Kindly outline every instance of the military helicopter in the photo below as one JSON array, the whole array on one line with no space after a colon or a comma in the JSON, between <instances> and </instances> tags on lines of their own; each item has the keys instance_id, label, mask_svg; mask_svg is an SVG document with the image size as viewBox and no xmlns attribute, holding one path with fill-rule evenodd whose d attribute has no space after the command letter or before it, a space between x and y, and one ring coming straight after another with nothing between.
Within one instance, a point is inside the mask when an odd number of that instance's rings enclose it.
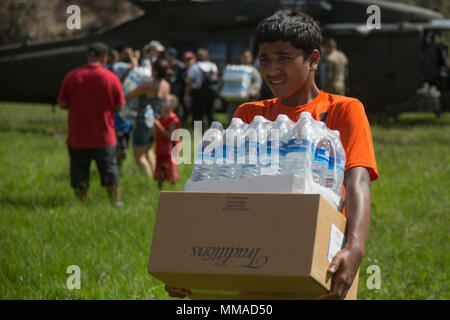
<instances>
[{"instance_id":1,"label":"military helicopter","mask_svg":"<svg viewBox=\"0 0 450 320\"><path fill-rule=\"evenodd\" d=\"M263 19L281 8L297 8L314 17L319 23L325 36L335 38L338 48L349 57L347 95L361 99L369 116L396 116L401 112L419 109L414 98L426 80L439 91L438 101L430 99L430 103L420 104L421 109L439 114L449 109L447 66L439 66L437 79L427 78L427 66L436 67L433 61L427 64L430 34L434 35L450 30L450 20L446 20L440 12L390 1L374 0L202 0L157 1L133 0L145 11L144 15L109 30L99 30L86 36L36 44L22 43L0 46L0 100L13 101L55 103L61 82L68 71L85 63L88 44L99 40L113 47L125 43L135 48L140 48L151 40L158 40L166 46L172 46L184 51L203 47L209 51L212 59L221 69L228 63L237 62L242 48L253 48L253 33L257 24ZM381 13L381 28L369 29L367 21L370 16L367 10L370 5L378 6Z\"/></svg>"}]
</instances>

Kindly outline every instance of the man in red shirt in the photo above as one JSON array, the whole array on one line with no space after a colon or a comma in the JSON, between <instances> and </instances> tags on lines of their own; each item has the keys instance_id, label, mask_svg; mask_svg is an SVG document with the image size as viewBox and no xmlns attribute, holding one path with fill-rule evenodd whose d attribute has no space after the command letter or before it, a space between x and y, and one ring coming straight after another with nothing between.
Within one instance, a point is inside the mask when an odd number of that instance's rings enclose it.
<instances>
[{"instance_id":1,"label":"man in red shirt","mask_svg":"<svg viewBox=\"0 0 450 320\"><path fill-rule=\"evenodd\" d=\"M63 82L58 99L59 104L62 109L68 109L68 136L67 141L70 158L71 185L80 201L85 199L89 183L89 170L91 160L95 160L101 177L101 185L105 187L113 204L120 205L120 191L117 162L115 156L116 138L114 126L114 114L122 109L126 101L123 94L122 86L118 77L110 71L104 68L107 61L108 47L101 43L94 43L88 47L88 63L82 67L73 70L67 74Z\"/></svg>"}]
</instances>

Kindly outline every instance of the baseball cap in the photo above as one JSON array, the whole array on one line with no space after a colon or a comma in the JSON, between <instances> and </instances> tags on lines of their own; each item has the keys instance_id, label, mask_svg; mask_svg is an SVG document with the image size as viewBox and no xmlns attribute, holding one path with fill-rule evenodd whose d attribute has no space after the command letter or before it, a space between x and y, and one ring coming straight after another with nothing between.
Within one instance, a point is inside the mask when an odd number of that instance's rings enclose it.
<instances>
[{"instance_id":1,"label":"baseball cap","mask_svg":"<svg viewBox=\"0 0 450 320\"><path fill-rule=\"evenodd\" d=\"M183 58L195 59L196 57L195 53L191 51L188 51L183 54Z\"/></svg>"},{"instance_id":2,"label":"baseball cap","mask_svg":"<svg viewBox=\"0 0 450 320\"><path fill-rule=\"evenodd\" d=\"M103 57L108 55L109 49L107 45L103 43L99 42L97 42L89 45L88 50L88 56L95 57Z\"/></svg>"},{"instance_id":3,"label":"baseball cap","mask_svg":"<svg viewBox=\"0 0 450 320\"><path fill-rule=\"evenodd\" d=\"M143 48L144 50L153 49L157 51L162 52L166 49L165 48L159 41L153 40L143 46Z\"/></svg>"},{"instance_id":4,"label":"baseball cap","mask_svg":"<svg viewBox=\"0 0 450 320\"><path fill-rule=\"evenodd\" d=\"M172 47L170 47L167 51L175 57L176 57L178 52L176 48Z\"/></svg>"}]
</instances>

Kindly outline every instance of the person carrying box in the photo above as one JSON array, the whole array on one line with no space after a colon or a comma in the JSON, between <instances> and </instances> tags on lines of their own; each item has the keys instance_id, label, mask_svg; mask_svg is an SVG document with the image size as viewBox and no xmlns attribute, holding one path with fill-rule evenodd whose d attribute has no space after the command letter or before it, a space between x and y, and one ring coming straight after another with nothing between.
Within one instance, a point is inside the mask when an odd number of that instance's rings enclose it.
<instances>
[{"instance_id":1,"label":"person carrying box","mask_svg":"<svg viewBox=\"0 0 450 320\"><path fill-rule=\"evenodd\" d=\"M242 104L233 115L249 124L257 114L274 121L279 114L287 114L292 121L297 121L303 111L310 112L314 119L323 121L328 128L339 131L341 139L346 155L346 163L343 193L345 200L344 214L347 218L346 245L336 254L327 271L333 276L332 288L330 292L319 297L325 299L344 299L351 286L365 253L365 243L369 228L370 214L370 182L376 180L379 176L376 163L370 126L362 103L356 99L327 93L318 89L314 77L320 61L320 48L322 37L319 27L311 17L294 10L281 10L261 22L256 29L255 42L263 78L277 98ZM165 287L171 297L189 297L190 290Z\"/></svg>"}]
</instances>

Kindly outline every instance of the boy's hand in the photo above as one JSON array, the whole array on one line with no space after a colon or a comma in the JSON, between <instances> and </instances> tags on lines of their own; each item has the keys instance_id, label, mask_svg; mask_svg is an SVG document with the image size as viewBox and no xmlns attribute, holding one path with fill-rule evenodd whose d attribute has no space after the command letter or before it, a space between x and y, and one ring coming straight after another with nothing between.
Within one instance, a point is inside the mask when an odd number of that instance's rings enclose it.
<instances>
[{"instance_id":1,"label":"boy's hand","mask_svg":"<svg viewBox=\"0 0 450 320\"><path fill-rule=\"evenodd\" d=\"M333 275L331 291L318 297L318 299L344 299L346 296L351 286L358 271L363 255L358 249L354 248L349 248L345 247L337 253L329 267L327 271Z\"/></svg>"},{"instance_id":2,"label":"boy's hand","mask_svg":"<svg viewBox=\"0 0 450 320\"><path fill-rule=\"evenodd\" d=\"M370 181L369 170L364 167L353 167L345 172L344 182L346 187L345 200L347 223L346 230L347 242L344 248L337 253L327 271L333 275L331 292L318 297L324 299L344 299L351 286L363 258L365 250L365 244L369 226L370 214Z\"/></svg>"},{"instance_id":3,"label":"boy's hand","mask_svg":"<svg viewBox=\"0 0 450 320\"><path fill-rule=\"evenodd\" d=\"M189 290L180 288L174 288L167 285L166 284L165 289L168 293L170 297L184 298L189 296L191 293Z\"/></svg>"}]
</instances>

